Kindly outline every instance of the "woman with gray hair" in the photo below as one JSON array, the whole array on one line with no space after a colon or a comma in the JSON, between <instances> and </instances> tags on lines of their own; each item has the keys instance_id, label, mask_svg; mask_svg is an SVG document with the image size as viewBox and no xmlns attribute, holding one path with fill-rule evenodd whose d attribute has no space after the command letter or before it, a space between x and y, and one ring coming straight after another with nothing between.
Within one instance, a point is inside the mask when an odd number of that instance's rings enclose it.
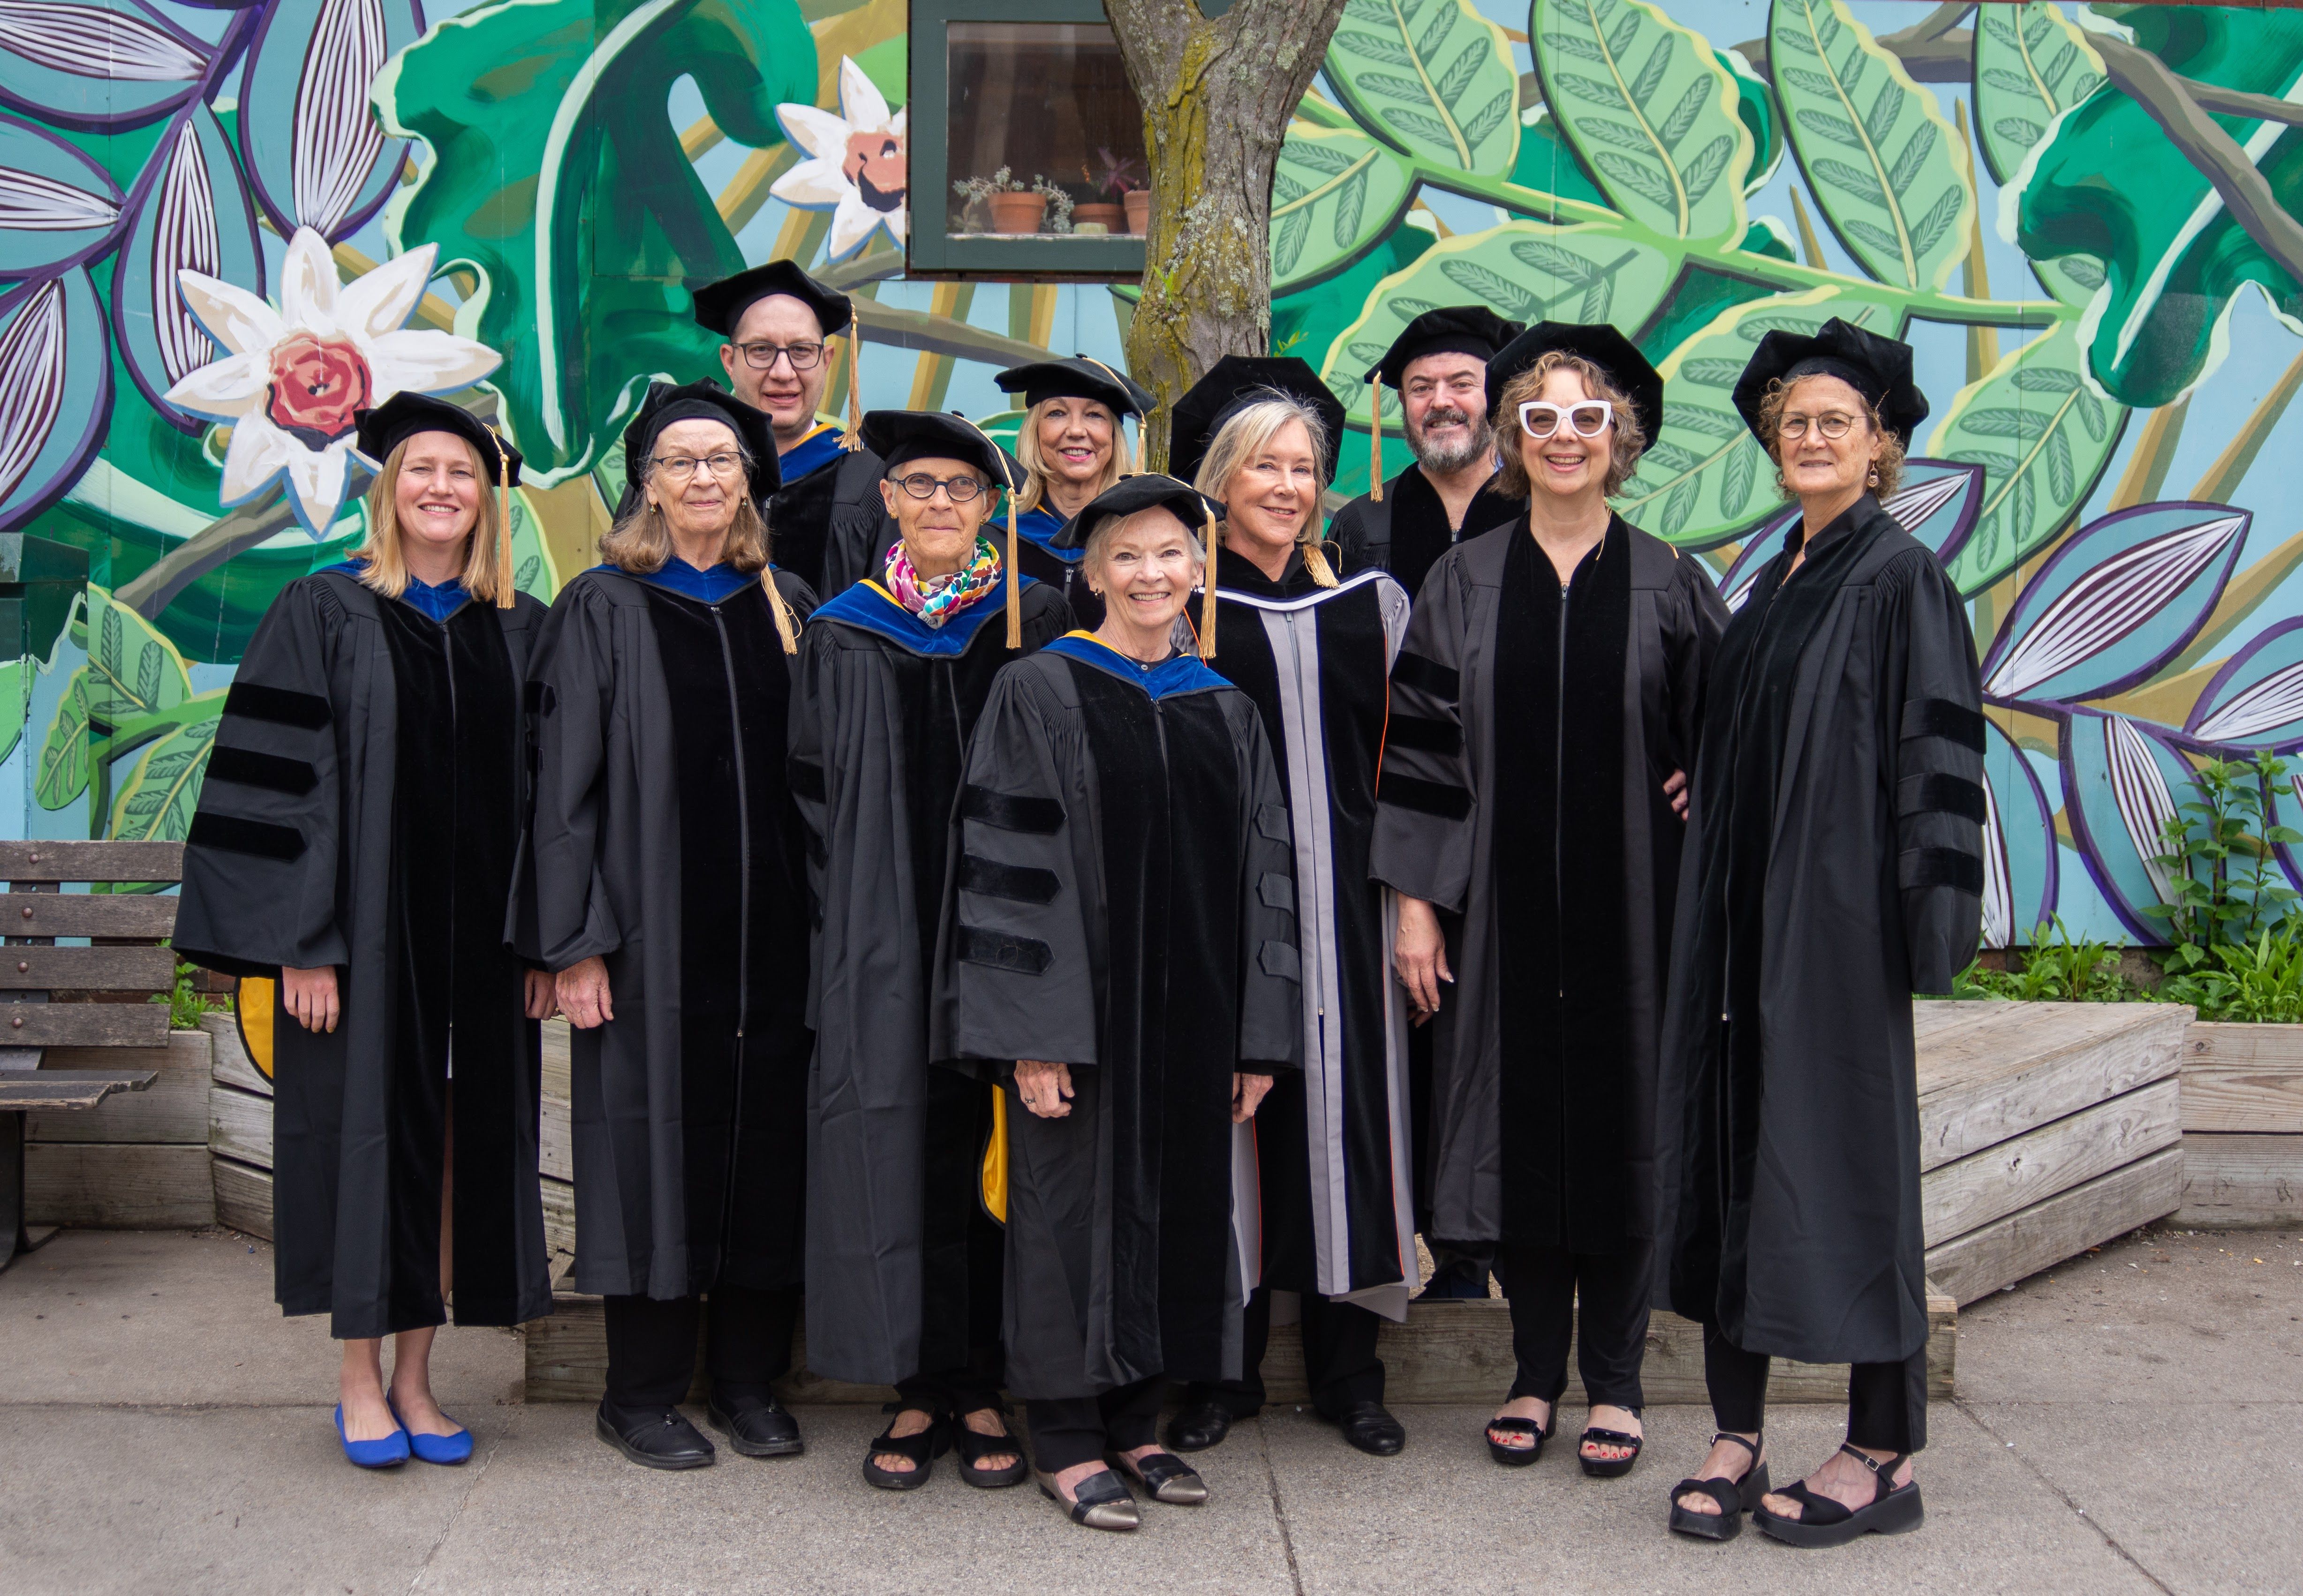
<instances>
[{"instance_id":1,"label":"woman with gray hair","mask_svg":"<svg viewBox=\"0 0 2303 1596\"><path fill-rule=\"evenodd\" d=\"M1285 800L1255 706L1173 639L1174 623L1189 600L1212 508L1180 481L1142 475L1092 500L1067 535L1085 534L1084 573L1107 602L1098 632L1073 632L1000 671L970 743L949 876L930 1054L1002 1087L999 1130L986 1163L985 1202L1006 1223L1005 1338L1009 1389L1024 1399L1039 1487L1078 1524L1113 1531L1138 1526L1130 1480L1163 1503L1205 1501L1200 1476L1159 1446L1155 1429L1167 1380L1236 1377L1242 1307L1250 1285L1230 1127L1252 1117L1275 1076L1297 1070L1302 1053Z\"/></svg>"},{"instance_id":2,"label":"woman with gray hair","mask_svg":"<svg viewBox=\"0 0 2303 1596\"><path fill-rule=\"evenodd\" d=\"M798 819L786 778L787 710L799 617L814 606L806 584L770 566L767 533L754 504L775 488L776 464L764 416L710 382L653 388L624 437L628 487L602 564L569 583L546 618L528 677L535 805L516 903L516 945L524 957L556 973L558 1003L572 1022L573 1148L578 1211L576 1289L605 1297L609 1367L596 1432L636 1464L677 1470L711 1464L714 1449L677 1410L693 1377L700 1319L708 1322L709 1415L738 1452L756 1457L799 1452L801 1437L770 1386L787 1371L802 1275L808 912Z\"/></svg>"},{"instance_id":3,"label":"woman with gray hair","mask_svg":"<svg viewBox=\"0 0 2303 1596\"><path fill-rule=\"evenodd\" d=\"M1314 1410L1359 1450L1383 1457L1401 1451L1406 1433L1383 1404L1384 1368L1375 1351L1382 1319L1402 1320L1416 1280L1406 1069L1407 1008L1386 971L1391 895L1369 878L1376 784L1388 710L1388 676L1408 626L1408 597L1387 573L1371 567L1338 583L1319 547L1319 507L1340 429L1342 408L1301 360L1226 358L1177 405L1176 458L1197 462L1198 487L1227 511L1211 578L1215 626L1203 634L1219 670L1257 705L1290 808L1305 1069L1278 1082L1253 1130L1238 1133L1259 1173L1261 1281L1247 1310L1242 1379L1189 1387L1168 1439L1180 1451L1213 1446L1265 1400L1261 1373L1275 1290L1298 1294L1306 1369Z\"/></svg>"}]
</instances>

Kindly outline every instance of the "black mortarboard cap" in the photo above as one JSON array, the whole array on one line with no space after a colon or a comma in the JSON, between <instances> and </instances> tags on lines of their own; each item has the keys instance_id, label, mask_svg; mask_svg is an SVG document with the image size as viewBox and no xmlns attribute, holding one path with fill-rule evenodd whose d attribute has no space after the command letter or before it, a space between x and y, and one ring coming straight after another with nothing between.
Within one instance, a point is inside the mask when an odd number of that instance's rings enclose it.
<instances>
[{"instance_id":1,"label":"black mortarboard cap","mask_svg":"<svg viewBox=\"0 0 2303 1596\"><path fill-rule=\"evenodd\" d=\"M890 471L911 460L925 458L952 458L967 462L983 472L998 488L1021 489L1026 475L1010 455L969 420L954 414L934 411L873 410L862 417L861 435L865 448L880 456Z\"/></svg>"},{"instance_id":2,"label":"black mortarboard cap","mask_svg":"<svg viewBox=\"0 0 2303 1596\"><path fill-rule=\"evenodd\" d=\"M1761 408L1771 382L1826 374L1851 384L1878 413L1883 426L1908 447L1914 428L1928 416L1928 402L1913 380L1913 352L1910 345L1833 317L1810 336L1779 329L1766 333L1733 391L1733 402L1755 436L1759 436Z\"/></svg>"},{"instance_id":3,"label":"black mortarboard cap","mask_svg":"<svg viewBox=\"0 0 2303 1596\"><path fill-rule=\"evenodd\" d=\"M837 334L853 320L849 297L816 281L789 259L781 259L726 277L694 291L694 318L703 326L731 340L745 311L758 299L773 295L788 295L808 304L819 319L824 336Z\"/></svg>"},{"instance_id":4,"label":"black mortarboard cap","mask_svg":"<svg viewBox=\"0 0 2303 1596\"><path fill-rule=\"evenodd\" d=\"M356 449L380 468L393 449L416 433L436 431L453 433L469 441L477 451L485 478L494 485L519 486L523 457L497 429L459 406L421 394L402 391L378 407L356 412Z\"/></svg>"},{"instance_id":5,"label":"black mortarboard cap","mask_svg":"<svg viewBox=\"0 0 2303 1596\"><path fill-rule=\"evenodd\" d=\"M1505 424L1499 413L1503 391L1512 380L1534 366L1542 356L1556 350L1574 354L1599 368L1629 399L1647 441L1652 444L1661 430L1664 413L1664 380L1628 338L1611 325L1564 323L1547 321L1533 324L1502 349L1489 363L1487 382L1491 423L1499 427Z\"/></svg>"},{"instance_id":6,"label":"black mortarboard cap","mask_svg":"<svg viewBox=\"0 0 2303 1596\"><path fill-rule=\"evenodd\" d=\"M707 379L686 385L653 382L637 414L623 433L628 475L632 463L652 453L656 439L664 428L680 420L704 419L721 422L733 429L752 457L747 483L755 505L763 505L781 486L778 454L767 416ZM640 484L628 475L625 493L617 511L620 517L637 503Z\"/></svg>"},{"instance_id":7,"label":"black mortarboard cap","mask_svg":"<svg viewBox=\"0 0 2303 1596\"><path fill-rule=\"evenodd\" d=\"M1294 357L1254 357L1225 356L1173 406L1169 454L1170 472L1185 482L1194 479L1220 427L1236 412L1277 392L1308 406L1320 416L1328 435L1320 466L1322 482L1333 481L1336 456L1345 426L1345 408L1306 362Z\"/></svg>"},{"instance_id":8,"label":"black mortarboard cap","mask_svg":"<svg viewBox=\"0 0 2303 1596\"><path fill-rule=\"evenodd\" d=\"M1088 536L1099 524L1112 517L1126 517L1153 508L1167 508L1188 529L1198 534L1211 520L1221 521L1226 514L1222 506L1177 478L1162 474L1148 473L1127 476L1095 498L1049 540L1052 547L1067 550L1084 548Z\"/></svg>"},{"instance_id":9,"label":"black mortarboard cap","mask_svg":"<svg viewBox=\"0 0 2303 1596\"><path fill-rule=\"evenodd\" d=\"M1022 393L1027 407L1052 398L1075 397L1095 400L1109 407L1118 416L1144 416L1155 403L1150 391L1117 369L1084 356L1026 364L999 373L994 381L1004 393Z\"/></svg>"},{"instance_id":10,"label":"black mortarboard cap","mask_svg":"<svg viewBox=\"0 0 2303 1596\"><path fill-rule=\"evenodd\" d=\"M1523 324L1503 318L1483 306L1445 307L1427 311L1411 320L1375 366L1370 368L1362 381L1379 382L1396 390L1402 381L1405 365L1417 358L1438 353L1464 353L1488 362L1520 332Z\"/></svg>"}]
</instances>

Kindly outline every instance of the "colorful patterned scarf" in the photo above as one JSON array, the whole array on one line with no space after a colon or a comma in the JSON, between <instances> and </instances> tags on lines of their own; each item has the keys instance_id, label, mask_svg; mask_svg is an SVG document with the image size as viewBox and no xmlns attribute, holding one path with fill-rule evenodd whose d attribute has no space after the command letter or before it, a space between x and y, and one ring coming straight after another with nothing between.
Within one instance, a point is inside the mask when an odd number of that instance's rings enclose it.
<instances>
[{"instance_id":1,"label":"colorful patterned scarf","mask_svg":"<svg viewBox=\"0 0 2303 1596\"><path fill-rule=\"evenodd\" d=\"M1000 580L1002 565L991 540L979 536L972 562L960 572L924 581L916 575L905 545L899 541L887 556L884 573L888 591L900 604L931 627L940 627L945 621L987 593Z\"/></svg>"}]
</instances>

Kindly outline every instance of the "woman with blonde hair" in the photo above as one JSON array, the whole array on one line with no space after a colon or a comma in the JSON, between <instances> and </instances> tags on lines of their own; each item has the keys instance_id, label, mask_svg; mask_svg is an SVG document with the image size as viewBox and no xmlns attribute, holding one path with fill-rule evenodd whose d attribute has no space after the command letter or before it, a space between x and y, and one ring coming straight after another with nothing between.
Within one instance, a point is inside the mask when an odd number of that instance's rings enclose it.
<instances>
[{"instance_id":1,"label":"woman with blonde hair","mask_svg":"<svg viewBox=\"0 0 2303 1596\"><path fill-rule=\"evenodd\" d=\"M1373 849L1373 874L1401 895L1392 956L1416 1024L1434 1027L1429 1199L1433 1247L1492 1246L1513 1319L1516 1378L1485 1435L1491 1457L1507 1467L1532 1464L1556 1429L1572 1339L1590 1407L1577 1456L1585 1474L1607 1478L1629 1472L1642 1445L1641 1380L1656 1227L1653 1104L1683 819L1678 813L1708 664L1726 614L1703 568L1610 510L1662 420L1663 379L1613 327L1543 323L1514 339L1490 363L1487 380L1506 494L1527 496L1525 515L1447 550L1430 569L1397 662Z\"/></svg>"},{"instance_id":2,"label":"woman with blonde hair","mask_svg":"<svg viewBox=\"0 0 2303 1596\"><path fill-rule=\"evenodd\" d=\"M1058 536L1067 521L1134 468L1134 455L1124 432L1128 417L1141 418L1153 406L1152 395L1125 374L1088 357L1023 365L998 374L995 381L1003 392L1022 393L1028 409L1016 438L1016 457L1026 477L1016 504L1020 573L1053 587L1084 628L1092 630L1102 619L1101 603L1083 578L1081 551Z\"/></svg>"},{"instance_id":3,"label":"woman with blonde hair","mask_svg":"<svg viewBox=\"0 0 2303 1596\"><path fill-rule=\"evenodd\" d=\"M519 481L519 457L494 430L457 407L407 393L359 416L358 448L379 470L367 501L367 535L352 559L288 584L260 624L231 687L186 847L175 950L195 964L277 984L274 1148L276 1298L288 1315L326 1313L343 1344L336 1424L347 1457L364 1467L465 1461L473 1437L440 1410L428 1384L429 1355L451 1291L457 1324L511 1325L551 1311L536 1176L540 1020L550 1012L551 982L505 951L503 929L525 796L522 680L544 608L514 588L498 496ZM389 1386L380 1367L384 1337L395 1339Z\"/></svg>"},{"instance_id":4,"label":"woman with blonde hair","mask_svg":"<svg viewBox=\"0 0 2303 1596\"><path fill-rule=\"evenodd\" d=\"M628 489L602 564L568 584L547 617L531 672L536 797L515 930L522 954L556 973L558 1002L571 1021L578 1289L606 1297L607 1381L595 1432L636 1464L675 1470L711 1464L714 1449L679 1414L705 1323L711 1421L747 1457L797 1454L803 1442L771 1385L788 1370L802 1276L809 913L797 812L787 778L787 719L798 624L814 602L804 583L774 568L755 504L775 490L777 465L766 416L709 382L653 388L624 437Z\"/></svg>"}]
</instances>

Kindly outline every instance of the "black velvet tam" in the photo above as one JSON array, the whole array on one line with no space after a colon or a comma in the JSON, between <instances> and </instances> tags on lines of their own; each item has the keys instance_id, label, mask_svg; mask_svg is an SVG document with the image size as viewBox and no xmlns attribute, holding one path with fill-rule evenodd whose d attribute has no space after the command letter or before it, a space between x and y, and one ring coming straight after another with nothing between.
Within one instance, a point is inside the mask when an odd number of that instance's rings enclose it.
<instances>
[{"instance_id":1,"label":"black velvet tam","mask_svg":"<svg viewBox=\"0 0 2303 1596\"><path fill-rule=\"evenodd\" d=\"M1491 424L1503 425L1499 411L1503 391L1512 380L1535 365L1542 356L1558 349L1582 357L1598 367L1629 397L1646 438L1651 443L1658 435L1663 423L1664 383L1662 377L1633 344L1612 325L1562 323L1546 321L1531 326L1506 347L1489 362L1487 382Z\"/></svg>"},{"instance_id":2,"label":"black velvet tam","mask_svg":"<svg viewBox=\"0 0 2303 1596\"><path fill-rule=\"evenodd\" d=\"M1930 413L1928 399L1913 381L1913 351L1909 344L1862 329L1835 316L1809 337L1780 329L1766 333L1734 390L1733 401L1755 436L1759 436L1761 407L1772 381L1790 382L1802 377L1826 374L1848 382L1877 411L1884 427L1907 447L1915 428Z\"/></svg>"},{"instance_id":3,"label":"black velvet tam","mask_svg":"<svg viewBox=\"0 0 2303 1596\"><path fill-rule=\"evenodd\" d=\"M860 432L865 449L882 458L891 476L898 466L919 458L948 458L964 461L983 471L994 485L1017 491L1026 479L1020 464L973 423L956 414L929 411L874 410L863 416Z\"/></svg>"},{"instance_id":4,"label":"black velvet tam","mask_svg":"<svg viewBox=\"0 0 2303 1596\"><path fill-rule=\"evenodd\" d=\"M1424 356L1441 353L1464 353L1489 362L1523 329L1522 323L1505 319L1483 307L1445 307L1424 312L1409 322L1377 365L1371 367L1363 380L1399 388L1407 364Z\"/></svg>"},{"instance_id":5,"label":"black velvet tam","mask_svg":"<svg viewBox=\"0 0 2303 1596\"><path fill-rule=\"evenodd\" d=\"M849 297L816 281L789 259L780 259L721 280L694 292L694 315L698 324L731 339L746 310L761 298L780 294L797 298L808 305L817 316L824 336L835 335L849 325L854 316Z\"/></svg>"},{"instance_id":6,"label":"black velvet tam","mask_svg":"<svg viewBox=\"0 0 2303 1596\"><path fill-rule=\"evenodd\" d=\"M501 433L459 406L416 393L401 391L382 406L357 412L356 449L379 469L394 448L418 433L441 430L457 434L473 444L492 483L501 478L509 486L519 485L522 456Z\"/></svg>"},{"instance_id":7,"label":"black velvet tam","mask_svg":"<svg viewBox=\"0 0 2303 1596\"><path fill-rule=\"evenodd\" d=\"M1315 373L1303 360L1292 357L1257 357L1226 356L1175 404L1171 423L1170 468L1175 476L1187 481L1195 475L1221 425L1242 408L1276 395L1293 399L1316 411L1325 425L1327 439L1320 463L1321 481L1332 481L1336 452L1344 431L1346 410Z\"/></svg>"},{"instance_id":8,"label":"black velvet tam","mask_svg":"<svg viewBox=\"0 0 2303 1596\"><path fill-rule=\"evenodd\" d=\"M681 420L705 419L724 423L734 431L750 454L749 489L755 502L763 502L781 486L777 450L767 416L709 380L684 385L653 383L638 411L623 435L627 466L653 453L657 438L668 425ZM628 481L619 514L632 505L639 489L637 481Z\"/></svg>"},{"instance_id":9,"label":"black velvet tam","mask_svg":"<svg viewBox=\"0 0 2303 1596\"><path fill-rule=\"evenodd\" d=\"M1002 391L1023 394L1027 407L1053 398L1076 397L1104 404L1118 416L1146 415L1156 403L1152 393L1123 373L1085 356L1023 365L1000 373L994 380Z\"/></svg>"},{"instance_id":10,"label":"black velvet tam","mask_svg":"<svg viewBox=\"0 0 2303 1596\"><path fill-rule=\"evenodd\" d=\"M1152 508L1166 508L1196 535L1211 518L1220 522L1225 517L1225 508L1174 476L1148 473L1127 476L1090 502L1050 540L1053 547L1065 550L1083 548L1093 529L1107 519L1127 517Z\"/></svg>"}]
</instances>

